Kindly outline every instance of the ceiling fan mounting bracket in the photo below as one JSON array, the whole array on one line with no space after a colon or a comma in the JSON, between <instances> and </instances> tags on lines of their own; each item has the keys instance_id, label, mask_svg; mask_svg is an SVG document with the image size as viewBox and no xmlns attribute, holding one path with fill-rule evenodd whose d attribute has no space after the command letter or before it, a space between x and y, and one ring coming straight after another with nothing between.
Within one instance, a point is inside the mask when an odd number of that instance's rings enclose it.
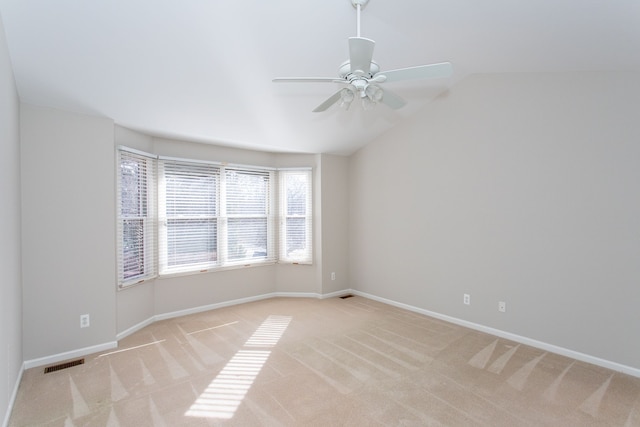
<instances>
[{"instance_id":1,"label":"ceiling fan mounting bracket","mask_svg":"<svg viewBox=\"0 0 640 427\"><path fill-rule=\"evenodd\" d=\"M351 0L351 2L354 8L357 8L359 5L362 10L368 4L369 0Z\"/></svg>"}]
</instances>

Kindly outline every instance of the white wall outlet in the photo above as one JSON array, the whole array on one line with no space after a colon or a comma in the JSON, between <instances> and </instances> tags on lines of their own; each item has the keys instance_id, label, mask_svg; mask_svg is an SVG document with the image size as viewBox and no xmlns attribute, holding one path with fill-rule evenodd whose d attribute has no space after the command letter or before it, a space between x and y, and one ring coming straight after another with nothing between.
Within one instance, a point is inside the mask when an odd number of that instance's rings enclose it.
<instances>
[{"instance_id":1,"label":"white wall outlet","mask_svg":"<svg viewBox=\"0 0 640 427\"><path fill-rule=\"evenodd\" d=\"M88 314L84 314L80 316L80 326L81 328L85 328L90 326L90 315Z\"/></svg>"},{"instance_id":2,"label":"white wall outlet","mask_svg":"<svg viewBox=\"0 0 640 427\"><path fill-rule=\"evenodd\" d=\"M336 274L337 273L333 272L331 274L331 280L334 281L336 280Z\"/></svg>"},{"instance_id":3,"label":"white wall outlet","mask_svg":"<svg viewBox=\"0 0 640 427\"><path fill-rule=\"evenodd\" d=\"M470 305L470 294L464 294L463 297L463 303L466 305Z\"/></svg>"},{"instance_id":4,"label":"white wall outlet","mask_svg":"<svg viewBox=\"0 0 640 427\"><path fill-rule=\"evenodd\" d=\"M506 302L502 301L501 300L498 304L498 310L501 312L506 312Z\"/></svg>"}]
</instances>

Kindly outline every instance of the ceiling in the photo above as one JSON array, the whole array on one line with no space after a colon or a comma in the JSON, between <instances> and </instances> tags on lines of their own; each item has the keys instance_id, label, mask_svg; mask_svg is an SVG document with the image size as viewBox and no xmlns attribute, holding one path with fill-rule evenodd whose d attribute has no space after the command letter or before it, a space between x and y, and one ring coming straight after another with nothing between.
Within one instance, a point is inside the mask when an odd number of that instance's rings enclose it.
<instances>
[{"instance_id":1,"label":"ceiling","mask_svg":"<svg viewBox=\"0 0 640 427\"><path fill-rule=\"evenodd\" d=\"M361 14L361 35L376 41L374 58L383 70L447 61L455 66L452 78L385 84L409 102L403 109L394 111L381 104L369 112L354 104L347 112L335 106L320 114L311 111L340 87L332 83L271 83L272 78L296 76L337 77L339 65L348 58L347 38L356 35L356 10L349 0L280 0L258 1L185 0L0 0L0 9L20 98L24 102L112 118L117 124L154 135L275 152L351 153L413 114L472 73L596 71L640 71L640 1L629 0L371 0Z\"/></svg>"}]
</instances>

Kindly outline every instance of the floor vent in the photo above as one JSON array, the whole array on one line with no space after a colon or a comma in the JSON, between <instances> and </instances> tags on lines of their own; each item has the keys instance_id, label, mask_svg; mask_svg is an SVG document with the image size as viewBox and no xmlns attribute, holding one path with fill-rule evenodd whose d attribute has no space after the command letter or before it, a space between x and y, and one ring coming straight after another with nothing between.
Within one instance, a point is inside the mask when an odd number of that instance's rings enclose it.
<instances>
[{"instance_id":1,"label":"floor vent","mask_svg":"<svg viewBox=\"0 0 640 427\"><path fill-rule=\"evenodd\" d=\"M355 296L352 294L348 294L346 295L340 296L341 299L345 299L350 298Z\"/></svg>"},{"instance_id":2,"label":"floor vent","mask_svg":"<svg viewBox=\"0 0 640 427\"><path fill-rule=\"evenodd\" d=\"M84 358L80 359L79 359L47 367L44 371L45 374L61 370L75 366L81 365L84 364L85 360Z\"/></svg>"}]
</instances>

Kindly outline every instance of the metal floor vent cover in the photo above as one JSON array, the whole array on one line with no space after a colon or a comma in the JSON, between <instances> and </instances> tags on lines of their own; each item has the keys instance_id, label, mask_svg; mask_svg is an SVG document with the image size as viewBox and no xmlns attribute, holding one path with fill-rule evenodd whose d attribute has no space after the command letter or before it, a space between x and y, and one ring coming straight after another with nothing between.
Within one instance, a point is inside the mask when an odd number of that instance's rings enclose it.
<instances>
[{"instance_id":1,"label":"metal floor vent cover","mask_svg":"<svg viewBox=\"0 0 640 427\"><path fill-rule=\"evenodd\" d=\"M352 294L348 294L346 295L340 296L341 299L345 299L350 298L355 296Z\"/></svg>"},{"instance_id":2,"label":"metal floor vent cover","mask_svg":"<svg viewBox=\"0 0 640 427\"><path fill-rule=\"evenodd\" d=\"M47 367L44 371L45 374L61 370L75 366L81 365L84 364L85 360L84 358L80 359L79 359Z\"/></svg>"}]
</instances>

